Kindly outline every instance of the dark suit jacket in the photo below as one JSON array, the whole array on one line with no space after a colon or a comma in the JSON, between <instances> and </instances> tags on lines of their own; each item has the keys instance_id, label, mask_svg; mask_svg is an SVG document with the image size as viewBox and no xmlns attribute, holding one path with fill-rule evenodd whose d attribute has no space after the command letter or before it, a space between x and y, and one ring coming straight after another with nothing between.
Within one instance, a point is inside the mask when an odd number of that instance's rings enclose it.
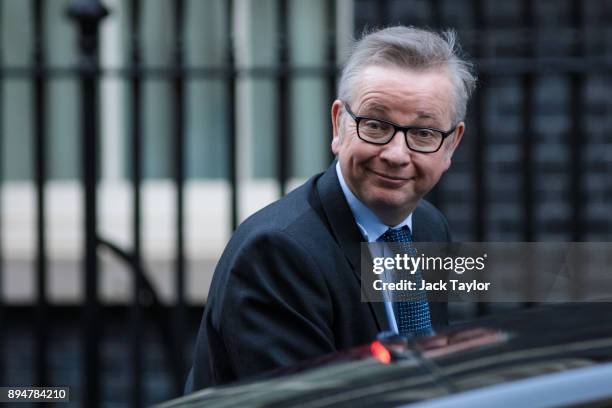
<instances>
[{"instance_id":1,"label":"dark suit jacket","mask_svg":"<svg viewBox=\"0 0 612 408\"><path fill-rule=\"evenodd\" d=\"M337 178L334 164L324 173L312 178L299 188L253 215L241 224L227 246L216 268L198 335L193 366L186 387L187 392L244 378L264 371L371 342L379 332L389 330L384 304L362 302L360 294L360 243L363 239L346 201ZM423 199L413 214L413 236L415 241L450 241L449 228L443 215ZM430 303L433 326L447 325L446 303Z\"/></svg>"}]
</instances>

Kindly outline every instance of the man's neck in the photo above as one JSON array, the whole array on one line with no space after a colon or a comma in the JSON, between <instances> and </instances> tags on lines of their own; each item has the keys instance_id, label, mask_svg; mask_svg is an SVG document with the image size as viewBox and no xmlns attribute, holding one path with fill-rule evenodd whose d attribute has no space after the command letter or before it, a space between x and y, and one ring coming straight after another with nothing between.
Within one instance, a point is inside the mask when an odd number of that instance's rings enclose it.
<instances>
[{"instance_id":1,"label":"man's neck","mask_svg":"<svg viewBox=\"0 0 612 408\"><path fill-rule=\"evenodd\" d=\"M390 227L394 227L402 222L413 212L416 207L416 203L400 210L393 210L374 208L372 210L381 221L386 225Z\"/></svg>"}]
</instances>

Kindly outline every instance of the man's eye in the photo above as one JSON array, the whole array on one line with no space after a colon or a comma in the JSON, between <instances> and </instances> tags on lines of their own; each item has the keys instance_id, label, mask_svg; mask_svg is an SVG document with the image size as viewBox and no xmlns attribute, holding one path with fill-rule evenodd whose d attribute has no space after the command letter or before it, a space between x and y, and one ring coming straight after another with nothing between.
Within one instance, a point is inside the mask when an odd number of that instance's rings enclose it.
<instances>
[{"instance_id":1,"label":"man's eye","mask_svg":"<svg viewBox=\"0 0 612 408\"><path fill-rule=\"evenodd\" d=\"M415 136L419 138L426 139L435 137L435 132L431 130L427 129L414 129L411 133Z\"/></svg>"},{"instance_id":2,"label":"man's eye","mask_svg":"<svg viewBox=\"0 0 612 408\"><path fill-rule=\"evenodd\" d=\"M389 127L390 126L382 122L374 120L367 120L363 122L364 127L368 130L377 131L384 131L388 129Z\"/></svg>"}]
</instances>

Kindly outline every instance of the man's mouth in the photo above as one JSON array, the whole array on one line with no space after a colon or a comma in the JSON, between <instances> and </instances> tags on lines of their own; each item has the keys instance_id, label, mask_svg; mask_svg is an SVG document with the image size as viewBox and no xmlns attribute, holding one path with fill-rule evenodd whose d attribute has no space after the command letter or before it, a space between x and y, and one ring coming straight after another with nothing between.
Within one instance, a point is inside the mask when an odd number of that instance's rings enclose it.
<instances>
[{"instance_id":1,"label":"man's mouth","mask_svg":"<svg viewBox=\"0 0 612 408\"><path fill-rule=\"evenodd\" d=\"M370 169L370 173L374 176L375 183L381 187L395 190L403 188L409 183L415 179L415 177L402 176L371 170Z\"/></svg>"},{"instance_id":2,"label":"man's mouth","mask_svg":"<svg viewBox=\"0 0 612 408\"><path fill-rule=\"evenodd\" d=\"M370 170L370 172L381 178L385 180L389 180L391 182L399 183L403 183L414 179L414 176L409 177L405 176L395 175L390 174L372 170Z\"/></svg>"}]
</instances>

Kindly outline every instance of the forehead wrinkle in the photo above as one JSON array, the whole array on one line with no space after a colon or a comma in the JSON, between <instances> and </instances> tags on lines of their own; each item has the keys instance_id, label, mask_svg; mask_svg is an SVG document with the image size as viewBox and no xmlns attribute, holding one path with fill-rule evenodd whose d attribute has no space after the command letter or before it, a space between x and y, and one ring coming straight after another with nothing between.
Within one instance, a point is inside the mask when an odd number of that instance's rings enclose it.
<instances>
[{"instance_id":1,"label":"forehead wrinkle","mask_svg":"<svg viewBox=\"0 0 612 408\"><path fill-rule=\"evenodd\" d=\"M416 116L426 118L434 118L441 113L434 102L427 111L418 105L428 105L433 96L429 94L422 94L419 92L412 92L404 95L392 94L379 90L374 90L364 89L361 96L361 100L358 108L366 109L386 113L397 111L404 113L409 111ZM390 104L396 107L391 109Z\"/></svg>"},{"instance_id":2,"label":"forehead wrinkle","mask_svg":"<svg viewBox=\"0 0 612 408\"><path fill-rule=\"evenodd\" d=\"M377 102L371 102L367 101L363 103L362 104L361 108L364 110L376 112L380 113L385 114L389 113L390 109L385 105Z\"/></svg>"},{"instance_id":3,"label":"forehead wrinkle","mask_svg":"<svg viewBox=\"0 0 612 408\"><path fill-rule=\"evenodd\" d=\"M390 120L392 116L397 120L395 123L409 126L411 121L418 120L430 120L435 122L435 123L443 121L443 113L435 109L432 111L428 111L421 109L414 111L411 108L407 110L393 110L388 106L377 101L372 101L366 100L359 106L359 114L367 116L370 115L376 117L377 113L381 117L379 118ZM407 101L401 104L410 107L415 104ZM410 116L412 119L406 121L406 116ZM405 119L401 120L400 121L400 116ZM397 113L393 115L392 113Z\"/></svg>"},{"instance_id":4,"label":"forehead wrinkle","mask_svg":"<svg viewBox=\"0 0 612 408\"><path fill-rule=\"evenodd\" d=\"M360 109L365 109L373 111L378 111L382 113L387 113L391 110L387 104L383 102L384 98L393 97L393 95L386 95L386 93L382 91L376 90L371 90L365 89L361 96L361 100L358 107Z\"/></svg>"}]
</instances>

